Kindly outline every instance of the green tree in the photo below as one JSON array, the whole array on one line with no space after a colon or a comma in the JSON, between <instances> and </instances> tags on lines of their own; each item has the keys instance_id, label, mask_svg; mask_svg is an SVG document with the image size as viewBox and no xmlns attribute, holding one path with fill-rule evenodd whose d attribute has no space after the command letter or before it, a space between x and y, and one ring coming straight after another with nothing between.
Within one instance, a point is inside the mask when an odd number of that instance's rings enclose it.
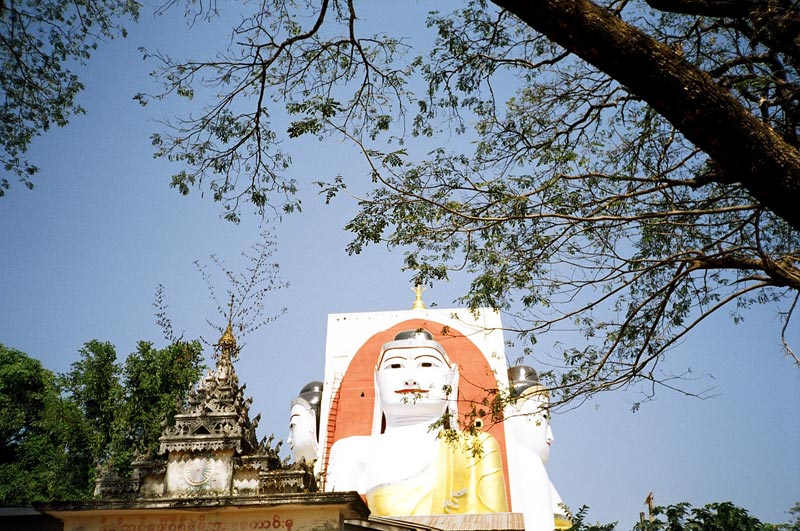
<instances>
[{"instance_id":1,"label":"green tree","mask_svg":"<svg viewBox=\"0 0 800 531\"><path fill-rule=\"evenodd\" d=\"M176 341L161 349L156 349L151 342L140 341L135 352L131 353L122 364L118 364L115 346L94 340L85 344L80 353L82 358L73 364L69 373L61 377L69 398L77 404L92 428L93 464L108 466L123 474L128 473L135 457L150 454L158 450L158 442L164 422L171 421L202 372L202 348L199 342Z\"/></svg>"},{"instance_id":2,"label":"green tree","mask_svg":"<svg viewBox=\"0 0 800 531\"><path fill-rule=\"evenodd\" d=\"M572 527L568 529L571 531L615 531L617 523L601 524L598 522L595 524L590 524L586 522L588 516L589 506L582 506L572 517Z\"/></svg>"},{"instance_id":3,"label":"green tree","mask_svg":"<svg viewBox=\"0 0 800 531\"><path fill-rule=\"evenodd\" d=\"M91 431L85 419L74 403L60 395L54 374L42 367L41 363L16 350L0 345L0 505L22 504L36 501L85 499L92 494L93 463L91 448Z\"/></svg>"},{"instance_id":4,"label":"green tree","mask_svg":"<svg viewBox=\"0 0 800 531\"><path fill-rule=\"evenodd\" d=\"M800 502L797 502L792 508L787 511L791 518L789 522L777 526L779 530L786 531L800 531Z\"/></svg>"},{"instance_id":5,"label":"green tree","mask_svg":"<svg viewBox=\"0 0 800 531\"><path fill-rule=\"evenodd\" d=\"M115 434L120 428L121 417L120 412L123 406L124 391L120 379L121 369L116 361L117 355L112 343L93 340L86 343L79 352L81 359L73 363L69 372L61 377L61 385L66 393L81 409L92 430L92 457L95 464L105 464L111 457Z\"/></svg>"},{"instance_id":6,"label":"green tree","mask_svg":"<svg viewBox=\"0 0 800 531\"><path fill-rule=\"evenodd\" d=\"M199 86L217 88L210 107L154 136L157 153L185 165L171 182L182 194L199 187L223 205L228 219L237 220L247 199L261 212L297 209L285 139L305 135L346 138L362 149L374 187L347 228L354 233L351 254L380 241L406 250L405 265L422 284L445 280L454 270L470 275L472 287L459 302L508 310L514 317L513 329L531 345L553 329L577 330L579 339L566 345L551 340L539 365L556 367L543 375L559 401L632 384L680 386L661 364L665 354L713 312L729 308L736 320L753 304L770 304L781 314L785 336L800 293L800 74L800 11L797 0L753 0L735 5L715 0L638 1L616 0L465 1L451 12L430 12L426 23L433 46L385 31L368 33L355 0L319 0L299 3L273 0L263 3L236 29L231 48L214 59L175 61L157 54L165 92L201 100ZM340 176L321 187L328 200L348 184ZM282 111L292 118L287 132L276 130ZM783 336L786 352L800 362Z\"/></svg>"},{"instance_id":7,"label":"green tree","mask_svg":"<svg viewBox=\"0 0 800 531\"><path fill-rule=\"evenodd\" d=\"M175 342L159 350L143 340L122 365L117 362L115 347L109 343L92 340L80 350L80 360L74 363L67 374L56 377L39 362L16 350L0 346L0 504L21 504L41 501L87 499L92 496L97 466L111 467L121 474L129 472L133 459L156 451L164 422L172 419L203 371L200 342Z\"/></svg>"},{"instance_id":8,"label":"green tree","mask_svg":"<svg viewBox=\"0 0 800 531\"><path fill-rule=\"evenodd\" d=\"M696 531L771 531L775 528L770 524L764 523L749 514L747 510L736 506L729 502L711 503L701 508L693 508L686 502L664 507L655 507L653 513L656 517L652 522L648 521L642 522L637 528L642 531L658 531L662 530L677 531L687 530ZM667 518L663 521L659 516L663 516Z\"/></svg>"},{"instance_id":9,"label":"green tree","mask_svg":"<svg viewBox=\"0 0 800 531\"><path fill-rule=\"evenodd\" d=\"M765 523L754 517L745 509L736 506L730 502L711 503L699 508L692 508L689 503L682 502L672 505L654 507L652 511L652 520L644 520L634 526L634 531L772 531L776 529L792 529L796 522L776 525ZM573 525L570 531L614 531L617 527L617 523L605 524L590 524L586 522L588 515L588 507L584 506L573 517ZM796 514L797 505L789 513Z\"/></svg>"},{"instance_id":10,"label":"green tree","mask_svg":"<svg viewBox=\"0 0 800 531\"><path fill-rule=\"evenodd\" d=\"M125 473L136 455L149 455L157 452L160 436L165 422L171 422L188 395L189 390L198 381L203 369L202 346L198 341L173 343L162 349L155 349L150 342L140 341L136 351L130 354L125 362L123 373L124 403L121 413L126 422L123 430L117 430L121 435L114 443L115 458L114 465L120 473Z\"/></svg>"},{"instance_id":11,"label":"green tree","mask_svg":"<svg viewBox=\"0 0 800 531\"><path fill-rule=\"evenodd\" d=\"M0 163L3 172L0 176L0 197L10 186L10 177L18 178L28 189L33 187L32 176L38 172L38 167L27 159L26 154L31 141L54 125L62 127L67 124L71 116L86 112L74 99L84 86L75 72L75 66L85 64L101 41L126 34L120 22L127 18L137 19L140 4L134 0L0 0Z\"/></svg>"}]
</instances>

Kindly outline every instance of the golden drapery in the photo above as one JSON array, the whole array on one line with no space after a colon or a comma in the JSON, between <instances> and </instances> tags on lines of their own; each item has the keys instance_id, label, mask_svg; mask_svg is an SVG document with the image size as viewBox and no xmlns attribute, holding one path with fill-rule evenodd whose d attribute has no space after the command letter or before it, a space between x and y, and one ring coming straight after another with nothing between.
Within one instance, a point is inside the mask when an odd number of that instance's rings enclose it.
<instances>
[{"instance_id":1,"label":"golden drapery","mask_svg":"<svg viewBox=\"0 0 800 531\"><path fill-rule=\"evenodd\" d=\"M429 467L404 479L374 487L366 493L367 503L372 513L378 516L403 516L445 514L474 514L508 512L508 506L500 450L497 440L487 433L481 433L472 444L447 443L443 438L439 439L438 459ZM472 447L481 449L480 455L473 455Z\"/></svg>"}]
</instances>

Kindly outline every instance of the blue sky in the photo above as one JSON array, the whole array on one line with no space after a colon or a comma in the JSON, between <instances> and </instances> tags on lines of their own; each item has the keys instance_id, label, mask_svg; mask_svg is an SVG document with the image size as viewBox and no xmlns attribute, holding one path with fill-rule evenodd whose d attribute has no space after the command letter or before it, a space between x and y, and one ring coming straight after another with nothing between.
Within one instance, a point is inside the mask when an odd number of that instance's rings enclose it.
<instances>
[{"instance_id":1,"label":"blue sky","mask_svg":"<svg viewBox=\"0 0 800 531\"><path fill-rule=\"evenodd\" d=\"M227 32L185 27L177 18L154 17L146 11L127 39L102 46L81 73L87 89L80 97L89 114L74 118L69 126L37 139L29 154L42 169L33 192L15 184L0 204L0 342L40 359L56 373L68 370L82 344L94 338L114 342L121 357L134 350L139 339L164 343L152 313L156 286L164 285L172 324L187 337L218 338L205 320L221 321L193 262L217 254L231 268L241 264L240 253L259 240L258 220L247 216L239 226L221 220L219 207L196 192L184 198L168 187L169 175L178 168L153 158L149 135L160 128L156 122L180 111L174 102L154 103L143 109L131 97L139 91L156 90L148 74L155 65L144 61L138 47L159 48L177 55L207 56L228 41ZM651 490L658 505L687 500L695 505L730 500L769 522L785 521L785 511L800 499L800 371L781 351L775 308L762 308L746 314L744 323L735 326L724 313L705 323L669 356L671 369L693 368L697 389L713 388L713 398L699 400L663 390L637 413L629 411L639 396L635 391L605 395L574 410L557 413L552 424L556 438L548 472L565 500L574 510L584 504L591 506L590 519L605 522L620 519L624 530L631 527ZM345 195L327 207L310 186L302 190L303 213L287 216L275 226L282 277L291 284L267 301L276 308L287 307L286 315L248 337L237 370L254 398L252 412L262 412L260 434L285 438L288 404L305 382L323 375L326 316L330 313L407 309L413 300L409 273L401 272L402 254L376 245L359 256L346 256L347 234L342 228L355 208L355 201ZM305 141L292 143L295 163L291 175L302 183L339 174L354 181L365 178L363 163L352 146L335 141L321 143ZM467 286L466 278L456 277L425 292L425 302L446 308ZM374 12L375 24L395 16ZM793 329L796 350L800 348L800 335Z\"/></svg>"}]
</instances>

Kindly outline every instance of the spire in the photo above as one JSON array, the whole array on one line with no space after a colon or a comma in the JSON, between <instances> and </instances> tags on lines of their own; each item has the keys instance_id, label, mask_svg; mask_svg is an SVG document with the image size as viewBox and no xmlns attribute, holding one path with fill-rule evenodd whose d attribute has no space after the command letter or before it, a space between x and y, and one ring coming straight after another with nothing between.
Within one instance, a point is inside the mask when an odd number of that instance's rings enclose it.
<instances>
[{"instance_id":1,"label":"spire","mask_svg":"<svg viewBox=\"0 0 800 531\"><path fill-rule=\"evenodd\" d=\"M217 343L218 351L216 369L215 373L218 379L222 381L227 380L230 375L234 372L232 361L238 356L238 350L235 338L233 335L231 319L229 319L226 330Z\"/></svg>"},{"instance_id":2,"label":"spire","mask_svg":"<svg viewBox=\"0 0 800 531\"><path fill-rule=\"evenodd\" d=\"M227 361L228 364L229 362L238 355L236 340L233 334L232 322L233 314L233 296L231 296L231 301L229 304L229 313L227 326L223 334L216 345L220 348L220 362Z\"/></svg>"},{"instance_id":3,"label":"spire","mask_svg":"<svg viewBox=\"0 0 800 531\"><path fill-rule=\"evenodd\" d=\"M411 290L415 292L416 296L415 300L412 306L412 310L423 310L427 307L422 299L422 293L425 289L420 284L416 284Z\"/></svg>"},{"instance_id":4,"label":"spire","mask_svg":"<svg viewBox=\"0 0 800 531\"><path fill-rule=\"evenodd\" d=\"M235 349L236 347L236 341L233 335L232 322L229 320L225 331L219 340L218 345L223 348L227 347Z\"/></svg>"},{"instance_id":5,"label":"spire","mask_svg":"<svg viewBox=\"0 0 800 531\"><path fill-rule=\"evenodd\" d=\"M249 414L249 408L253 398L244 398L244 386L240 385L231 360L238 355L238 347L234 336L231 314L224 332L216 345L218 354L215 370L208 373L190 393L187 405L175 416L173 424L167 425L162 433L159 453L171 451L213 451L232 447L238 456L253 451L257 447L256 432L259 416L251 421Z\"/></svg>"}]
</instances>

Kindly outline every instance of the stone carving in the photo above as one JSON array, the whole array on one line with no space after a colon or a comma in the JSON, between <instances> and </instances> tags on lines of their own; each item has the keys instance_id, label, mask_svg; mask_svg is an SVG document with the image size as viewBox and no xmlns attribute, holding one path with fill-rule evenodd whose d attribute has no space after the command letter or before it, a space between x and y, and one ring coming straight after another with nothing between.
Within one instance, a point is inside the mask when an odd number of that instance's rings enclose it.
<instances>
[{"instance_id":1,"label":"stone carving","mask_svg":"<svg viewBox=\"0 0 800 531\"><path fill-rule=\"evenodd\" d=\"M218 451L231 447L238 455L255 452L257 446L256 431L260 414L251 421L248 412L253 398L244 398L245 385L240 386L238 378L233 368L232 359L237 350L230 325L219 341L220 352L215 370L209 372L190 393L187 407L180 413L175 416L174 425L165 427L160 443L159 453L180 451L181 452Z\"/></svg>"},{"instance_id":2,"label":"stone carving","mask_svg":"<svg viewBox=\"0 0 800 531\"><path fill-rule=\"evenodd\" d=\"M120 477L116 472L109 468L105 467L98 467L96 477L94 494L96 497L113 498L129 498L134 497L139 493L140 481L139 471L135 469L130 477Z\"/></svg>"}]
</instances>

